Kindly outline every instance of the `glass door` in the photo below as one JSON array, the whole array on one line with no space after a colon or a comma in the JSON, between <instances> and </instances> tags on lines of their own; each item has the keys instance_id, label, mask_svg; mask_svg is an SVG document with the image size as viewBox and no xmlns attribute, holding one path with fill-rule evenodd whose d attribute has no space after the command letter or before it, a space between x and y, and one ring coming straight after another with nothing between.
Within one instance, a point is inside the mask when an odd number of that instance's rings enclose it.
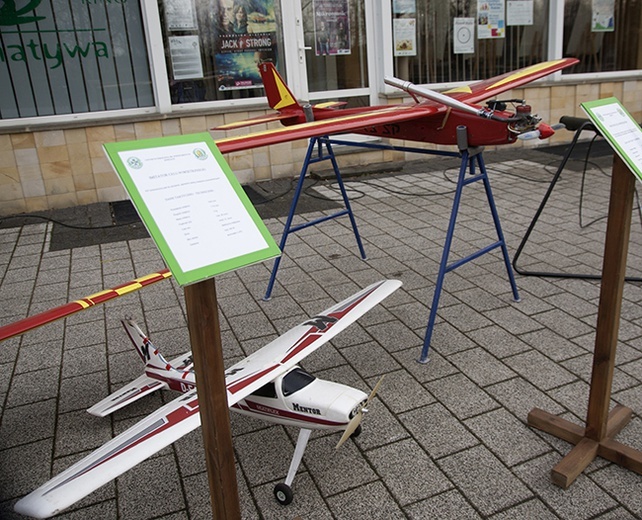
<instances>
[{"instance_id":1,"label":"glass door","mask_svg":"<svg viewBox=\"0 0 642 520\"><path fill-rule=\"evenodd\" d=\"M369 59L367 49L367 0L301 0L301 17L298 29L302 32L303 48L299 58L299 66L304 68L308 98L313 101L330 100L339 100L347 102L349 106L361 106L370 104Z\"/></svg>"}]
</instances>

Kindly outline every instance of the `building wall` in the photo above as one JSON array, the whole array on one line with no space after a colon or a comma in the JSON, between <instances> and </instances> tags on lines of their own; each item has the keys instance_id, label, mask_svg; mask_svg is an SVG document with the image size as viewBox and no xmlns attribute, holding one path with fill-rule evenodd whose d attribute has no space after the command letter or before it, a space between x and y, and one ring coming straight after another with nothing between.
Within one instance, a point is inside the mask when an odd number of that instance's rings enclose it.
<instances>
[{"instance_id":1,"label":"building wall","mask_svg":"<svg viewBox=\"0 0 642 520\"><path fill-rule=\"evenodd\" d=\"M124 200L127 196L102 149L103 143L151 138L200 132L221 124L257 116L262 112L234 112L226 114L190 116L155 120L124 122L91 126L7 133L0 135L0 216L4 216L94 203ZM613 96L617 97L638 122L642 117L642 80L627 80L584 83L575 85L550 84L520 89L507 93L502 98L524 98L544 121L555 124L563 114L586 117L579 106L581 102ZM308 143L304 140L230 154L226 158L241 183L298 176ZM338 158L341 167L406 159L402 153L385 151L362 152L357 149L355 153L343 154ZM536 140L517 143L509 146L537 146L571 141L572 132L560 131L547 142ZM224 133L212 131L214 139L223 137ZM251 129L262 130L265 126Z\"/></svg>"}]
</instances>

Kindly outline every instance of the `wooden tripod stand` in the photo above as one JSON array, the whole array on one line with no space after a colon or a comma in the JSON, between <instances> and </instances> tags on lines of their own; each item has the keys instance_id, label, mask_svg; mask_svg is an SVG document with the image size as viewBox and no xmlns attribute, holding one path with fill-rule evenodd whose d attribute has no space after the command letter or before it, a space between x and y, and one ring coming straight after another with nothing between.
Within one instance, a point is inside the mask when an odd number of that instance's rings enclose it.
<instances>
[{"instance_id":1,"label":"wooden tripod stand","mask_svg":"<svg viewBox=\"0 0 642 520\"><path fill-rule=\"evenodd\" d=\"M566 490L579 474L598 456L599 456L642 475L642 453L613 439L630 421L632 410L618 404L609 414L609 407L617 342L630 229L635 177L621 158L616 154L614 158L600 297L598 312L595 348L586 423L584 428L535 407L528 415L528 424L576 445L551 471L552 482Z\"/></svg>"}]
</instances>

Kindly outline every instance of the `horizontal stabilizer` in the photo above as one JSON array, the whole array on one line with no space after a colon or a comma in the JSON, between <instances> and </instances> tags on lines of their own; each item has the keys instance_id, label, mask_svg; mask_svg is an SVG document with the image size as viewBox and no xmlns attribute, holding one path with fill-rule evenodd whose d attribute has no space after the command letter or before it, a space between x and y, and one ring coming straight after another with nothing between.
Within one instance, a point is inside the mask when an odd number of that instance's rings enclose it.
<instances>
[{"instance_id":1,"label":"horizontal stabilizer","mask_svg":"<svg viewBox=\"0 0 642 520\"><path fill-rule=\"evenodd\" d=\"M230 130L260 124L264 124L294 117L291 114L285 113L283 114L272 114L225 124L211 128L211 130Z\"/></svg>"},{"instance_id":2,"label":"horizontal stabilizer","mask_svg":"<svg viewBox=\"0 0 642 520\"><path fill-rule=\"evenodd\" d=\"M88 413L101 417L104 417L120 409L157 390L162 390L169 389L168 383L155 379L143 374L132 382L122 387L88 409ZM187 352L172 360L169 364L175 369L180 371L191 370L193 367L191 352Z\"/></svg>"},{"instance_id":3,"label":"horizontal stabilizer","mask_svg":"<svg viewBox=\"0 0 642 520\"><path fill-rule=\"evenodd\" d=\"M139 377L102 400L87 410L87 412L95 416L104 417L157 390L169 388L167 384L163 382L149 377L144 374Z\"/></svg>"}]
</instances>

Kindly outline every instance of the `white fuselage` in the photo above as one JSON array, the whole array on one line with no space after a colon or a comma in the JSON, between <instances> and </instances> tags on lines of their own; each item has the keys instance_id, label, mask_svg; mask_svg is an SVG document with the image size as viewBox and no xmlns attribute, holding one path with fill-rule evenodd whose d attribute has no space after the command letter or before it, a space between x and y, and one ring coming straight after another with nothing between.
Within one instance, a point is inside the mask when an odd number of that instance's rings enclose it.
<instances>
[{"instance_id":1,"label":"white fuselage","mask_svg":"<svg viewBox=\"0 0 642 520\"><path fill-rule=\"evenodd\" d=\"M338 383L314 377L296 366L229 408L233 411L273 423L310 429L344 429L359 407L367 400L367 394L355 388ZM171 389L182 392L186 392L196 387L195 376L191 363L173 369L165 370L148 367L145 372L147 376L165 382Z\"/></svg>"}]
</instances>

